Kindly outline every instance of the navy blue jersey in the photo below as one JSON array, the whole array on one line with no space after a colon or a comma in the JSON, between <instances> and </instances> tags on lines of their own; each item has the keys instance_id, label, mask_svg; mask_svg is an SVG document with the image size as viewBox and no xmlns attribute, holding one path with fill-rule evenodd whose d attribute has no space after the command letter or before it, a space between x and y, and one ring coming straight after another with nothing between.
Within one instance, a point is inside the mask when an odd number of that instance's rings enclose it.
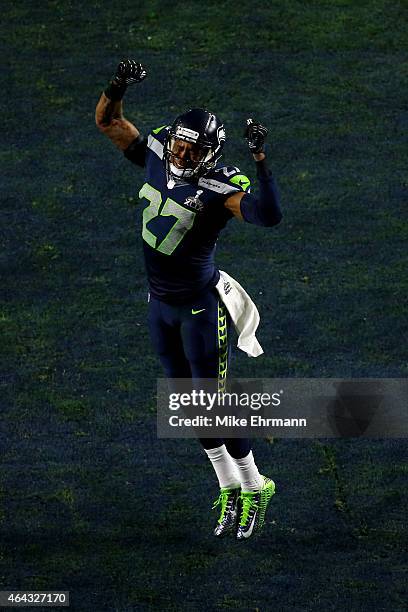
<instances>
[{"instance_id":1,"label":"navy blue jersey","mask_svg":"<svg viewBox=\"0 0 408 612\"><path fill-rule=\"evenodd\" d=\"M236 192L249 190L249 179L235 167L219 166L194 183L190 182L171 182L169 188L163 158L163 144L169 128L165 126L152 132L148 138L145 160L146 172L145 182L139 193L143 206L143 218L142 231L145 262L151 294L158 299L173 304L180 304L188 301L206 291L218 282L219 274L214 262L215 245L220 232L233 215L224 205L226 199Z\"/></svg>"}]
</instances>

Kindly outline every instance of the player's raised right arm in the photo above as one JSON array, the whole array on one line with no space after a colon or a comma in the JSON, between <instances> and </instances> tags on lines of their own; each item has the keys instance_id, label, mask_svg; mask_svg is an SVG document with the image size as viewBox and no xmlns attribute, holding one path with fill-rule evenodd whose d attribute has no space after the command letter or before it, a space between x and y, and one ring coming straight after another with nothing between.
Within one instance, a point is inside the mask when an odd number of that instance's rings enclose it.
<instances>
[{"instance_id":1,"label":"player's raised right arm","mask_svg":"<svg viewBox=\"0 0 408 612\"><path fill-rule=\"evenodd\" d=\"M126 150L140 135L139 130L129 121L123 116L123 110L122 99L128 85L141 82L146 76L146 71L142 65L132 60L125 60L120 63L112 80L101 96L96 107L95 118L97 127L121 150Z\"/></svg>"}]
</instances>

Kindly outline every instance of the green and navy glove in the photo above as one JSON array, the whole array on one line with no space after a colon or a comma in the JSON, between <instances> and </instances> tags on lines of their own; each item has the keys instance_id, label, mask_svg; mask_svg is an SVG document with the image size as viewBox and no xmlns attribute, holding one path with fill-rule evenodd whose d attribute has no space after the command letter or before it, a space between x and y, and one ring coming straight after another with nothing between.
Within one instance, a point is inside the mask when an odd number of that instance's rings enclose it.
<instances>
[{"instance_id":1,"label":"green and navy glove","mask_svg":"<svg viewBox=\"0 0 408 612\"><path fill-rule=\"evenodd\" d=\"M252 154L257 154L265 152L265 140L267 136L268 132L267 128L258 122L254 122L252 118L248 118L246 122L247 126L243 137L247 140L249 148Z\"/></svg>"},{"instance_id":2,"label":"green and navy glove","mask_svg":"<svg viewBox=\"0 0 408 612\"><path fill-rule=\"evenodd\" d=\"M119 63L111 82L104 92L109 99L114 101L118 101L122 99L128 85L139 83L147 77L147 72L143 65L133 60L128 59Z\"/></svg>"}]
</instances>

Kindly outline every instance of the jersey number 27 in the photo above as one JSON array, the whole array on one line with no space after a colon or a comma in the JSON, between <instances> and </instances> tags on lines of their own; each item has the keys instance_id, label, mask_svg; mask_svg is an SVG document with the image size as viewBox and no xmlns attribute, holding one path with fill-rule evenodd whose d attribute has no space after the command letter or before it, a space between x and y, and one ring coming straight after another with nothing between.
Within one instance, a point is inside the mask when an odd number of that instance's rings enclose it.
<instances>
[{"instance_id":1,"label":"jersey number 27","mask_svg":"<svg viewBox=\"0 0 408 612\"><path fill-rule=\"evenodd\" d=\"M167 198L163 205L161 193L149 184L145 183L142 187L139 193L140 198L145 198L151 203L143 210L143 222L142 237L150 246L164 254L169 255L174 251L188 230L192 228L196 212L185 208L170 198ZM173 217L175 222L160 243L158 238L147 226L150 220L158 217Z\"/></svg>"}]
</instances>

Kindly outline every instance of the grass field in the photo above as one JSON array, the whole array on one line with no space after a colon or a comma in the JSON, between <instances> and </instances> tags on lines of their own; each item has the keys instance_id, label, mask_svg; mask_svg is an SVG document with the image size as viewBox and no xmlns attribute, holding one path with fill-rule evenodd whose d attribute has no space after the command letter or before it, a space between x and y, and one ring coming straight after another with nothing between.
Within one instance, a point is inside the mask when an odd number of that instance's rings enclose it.
<instances>
[{"instance_id":1,"label":"grass field","mask_svg":"<svg viewBox=\"0 0 408 612\"><path fill-rule=\"evenodd\" d=\"M284 220L274 231L231 222L219 240L218 265L243 283L258 305L262 320L259 337L266 354L254 361L236 353L233 363L234 377L406 377L408 373L407 336L408 242L406 152L408 73L406 3L396 0L342 0L210 2L22 1L4 0L2 12L3 64L1 75L3 98L0 347L1 354L0 589L62 589L71 591L71 609L93 611L174 610L391 610L406 610L406 442L402 440L255 441L257 461L278 486L263 538L241 546L234 541L213 541L211 503L218 493L214 477L196 441L156 440L155 387L161 369L149 343L146 322L146 283L141 255L140 218L137 195L144 173L131 166L95 128L93 108L120 59L132 57L146 64L150 75L141 85L128 90L124 113L145 132L193 105L208 106L224 120L228 136L225 159L254 178L254 167L241 136L246 116L254 116L270 127L269 154L280 189Z\"/></svg>"}]
</instances>

